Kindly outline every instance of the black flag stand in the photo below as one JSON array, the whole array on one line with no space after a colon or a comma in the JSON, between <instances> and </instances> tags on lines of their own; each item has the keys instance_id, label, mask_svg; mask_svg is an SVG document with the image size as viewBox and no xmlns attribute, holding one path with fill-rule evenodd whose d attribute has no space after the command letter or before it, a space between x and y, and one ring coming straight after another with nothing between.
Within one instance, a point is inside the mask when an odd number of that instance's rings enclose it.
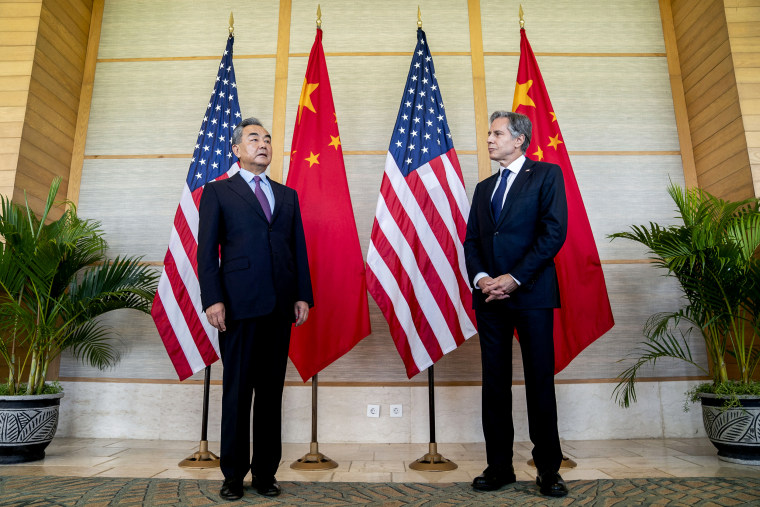
<instances>
[{"instance_id":1,"label":"black flag stand","mask_svg":"<svg viewBox=\"0 0 760 507\"><path fill-rule=\"evenodd\" d=\"M456 469L457 465L437 452L437 446L435 432L434 378L434 369L432 365L428 368L429 411L430 438L429 447L429 452L409 465L409 468L420 471L448 471Z\"/></svg>"},{"instance_id":2,"label":"black flag stand","mask_svg":"<svg viewBox=\"0 0 760 507\"><path fill-rule=\"evenodd\" d=\"M291 463L290 467L297 470L311 470L311 471L332 469L339 467L336 462L319 452L318 448L317 433L317 422L318 418L317 403L318 373L312 377L312 423L311 434L310 451L301 458Z\"/></svg>"},{"instance_id":3,"label":"black flag stand","mask_svg":"<svg viewBox=\"0 0 760 507\"><path fill-rule=\"evenodd\" d=\"M201 439L199 445L199 450L180 462L177 466L185 468L217 468L221 465L218 457L208 450L207 434L209 401L210 379L211 366L207 366L205 369L204 386L202 424Z\"/></svg>"}]
</instances>

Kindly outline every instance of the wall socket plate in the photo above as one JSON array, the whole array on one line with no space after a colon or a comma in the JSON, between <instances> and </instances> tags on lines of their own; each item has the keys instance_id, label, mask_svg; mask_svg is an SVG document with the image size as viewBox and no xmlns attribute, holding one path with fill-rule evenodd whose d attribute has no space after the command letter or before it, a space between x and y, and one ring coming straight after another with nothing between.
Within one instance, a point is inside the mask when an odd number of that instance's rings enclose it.
<instances>
[{"instance_id":1,"label":"wall socket plate","mask_svg":"<svg viewBox=\"0 0 760 507\"><path fill-rule=\"evenodd\" d=\"M390 407L390 417L402 417L403 413L402 405L400 404L391 404Z\"/></svg>"},{"instance_id":2,"label":"wall socket plate","mask_svg":"<svg viewBox=\"0 0 760 507\"><path fill-rule=\"evenodd\" d=\"M370 417L379 418L380 414L380 405L368 404L367 407L367 417Z\"/></svg>"}]
</instances>

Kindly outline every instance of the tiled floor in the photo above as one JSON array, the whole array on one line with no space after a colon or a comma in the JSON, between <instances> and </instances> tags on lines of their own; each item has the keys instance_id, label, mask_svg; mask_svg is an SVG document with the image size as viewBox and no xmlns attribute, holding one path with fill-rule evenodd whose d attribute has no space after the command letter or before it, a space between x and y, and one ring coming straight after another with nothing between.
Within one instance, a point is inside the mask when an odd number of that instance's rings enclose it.
<instances>
[{"instance_id":1,"label":"tiled floor","mask_svg":"<svg viewBox=\"0 0 760 507\"><path fill-rule=\"evenodd\" d=\"M566 480L614 478L733 476L760 476L760 466L739 465L718 460L714 448L707 439L640 439L636 440L563 441L563 452L578 463L576 468L562 468L561 473ZM179 468L177 463L197 450L198 441L166 441L56 438L48 448L46 459L37 462L15 465L0 465L0 475L33 475L192 478L222 480L219 468L205 469ZM428 444L322 444L318 449L338 463L338 468L325 471L298 471L290 468L291 463L309 452L309 444L284 444L282 463L277 474L279 481L441 482L469 482L486 467L484 443L438 443L438 452L458 465L458 469L447 472L417 472L407 466L428 451ZM514 466L519 480L533 481L536 471L529 464L531 443L519 442L515 444ZM218 452L218 443L210 442L209 449Z\"/></svg>"}]
</instances>

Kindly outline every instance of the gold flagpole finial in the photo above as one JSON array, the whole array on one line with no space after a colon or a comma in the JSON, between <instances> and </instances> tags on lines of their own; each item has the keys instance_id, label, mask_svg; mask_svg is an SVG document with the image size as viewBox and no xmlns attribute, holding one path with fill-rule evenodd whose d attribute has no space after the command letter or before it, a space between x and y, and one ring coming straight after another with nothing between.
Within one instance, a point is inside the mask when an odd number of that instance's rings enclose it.
<instances>
[{"instance_id":1,"label":"gold flagpole finial","mask_svg":"<svg viewBox=\"0 0 760 507\"><path fill-rule=\"evenodd\" d=\"M524 13L523 8L521 3L520 5L519 12L519 16L520 20L519 21L521 30L522 29L523 29L525 24L524 17Z\"/></svg>"},{"instance_id":2,"label":"gold flagpole finial","mask_svg":"<svg viewBox=\"0 0 760 507\"><path fill-rule=\"evenodd\" d=\"M234 19L232 11L230 14L229 23L229 35L232 36L234 35Z\"/></svg>"},{"instance_id":3,"label":"gold flagpole finial","mask_svg":"<svg viewBox=\"0 0 760 507\"><path fill-rule=\"evenodd\" d=\"M322 16L321 11L321 7L319 3L318 5L317 12L316 25L318 29L321 29L322 20L321 17Z\"/></svg>"},{"instance_id":4,"label":"gold flagpole finial","mask_svg":"<svg viewBox=\"0 0 760 507\"><path fill-rule=\"evenodd\" d=\"M422 28L422 24L421 13L420 7L418 5L418 9L417 18L418 16L417 24L418 28Z\"/></svg>"}]
</instances>

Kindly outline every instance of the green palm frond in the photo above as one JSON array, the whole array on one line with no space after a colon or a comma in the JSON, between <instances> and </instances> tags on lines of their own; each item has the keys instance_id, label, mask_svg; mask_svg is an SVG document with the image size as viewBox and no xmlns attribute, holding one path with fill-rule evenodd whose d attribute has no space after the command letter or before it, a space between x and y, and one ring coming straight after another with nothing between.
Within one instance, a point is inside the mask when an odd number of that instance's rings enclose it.
<instances>
[{"instance_id":1,"label":"green palm frond","mask_svg":"<svg viewBox=\"0 0 760 507\"><path fill-rule=\"evenodd\" d=\"M647 247L656 266L667 268L667 275L678 280L684 295L685 305L676 312L652 315L644 327L646 342L633 353L634 363L618 377L622 380L615 391L616 399L625 406L635 399L635 382L638 372L645 364L655 364L659 358L670 357L685 361L706 371L702 366L695 363L684 334L674 331L684 325L691 325L703 336L714 383L727 381L726 356L732 354L738 363L740 372L745 372L742 381L747 381L746 372L756 369L759 355L755 338L760 332L760 261L757 256L760 245L760 199L748 199L737 201L722 200L699 188L685 189L671 183L667 190L675 204L681 224L664 226L651 222L647 225L634 225L627 231L610 235L611 239L622 238L637 242Z\"/></svg>"},{"instance_id":2,"label":"green palm frond","mask_svg":"<svg viewBox=\"0 0 760 507\"><path fill-rule=\"evenodd\" d=\"M708 375L708 371L694 360L688 341L688 336L693 328L685 330L677 329L678 337L672 328L668 328L653 336L650 336L648 340L640 343L638 348L631 355L636 361L618 376L620 381L613 391L613 396L620 406L629 407L631 402L636 402L635 382L641 369L650 364L654 367L659 359L679 359L695 366Z\"/></svg>"},{"instance_id":3,"label":"green palm frond","mask_svg":"<svg viewBox=\"0 0 760 507\"><path fill-rule=\"evenodd\" d=\"M58 203L67 206L58 219L47 221L61 182L57 178L51 185L45 207L39 217L33 213L27 202L20 206L0 195L0 321L0 357L8 361L8 349L22 345L29 351L20 361L21 367L13 369L14 378L9 381L10 390L21 383L18 376L25 366L30 366L32 372L46 372L49 361L65 350L70 350L76 358L99 368L111 366L119 360L119 354L112 341L113 332L97 323L97 317L116 309L135 309L148 314L157 286L158 276L155 269L140 264L140 258L125 257L109 261L106 255L107 245L99 222L78 217L72 203ZM40 392L45 377L33 374L28 388L29 392Z\"/></svg>"},{"instance_id":4,"label":"green palm frond","mask_svg":"<svg viewBox=\"0 0 760 507\"><path fill-rule=\"evenodd\" d=\"M120 361L120 353L113 345L113 334L112 330L98 323L94 320L89 320L77 326L71 331L67 333L65 338L60 344L60 349L69 350L75 358L101 369L112 367Z\"/></svg>"}]
</instances>

